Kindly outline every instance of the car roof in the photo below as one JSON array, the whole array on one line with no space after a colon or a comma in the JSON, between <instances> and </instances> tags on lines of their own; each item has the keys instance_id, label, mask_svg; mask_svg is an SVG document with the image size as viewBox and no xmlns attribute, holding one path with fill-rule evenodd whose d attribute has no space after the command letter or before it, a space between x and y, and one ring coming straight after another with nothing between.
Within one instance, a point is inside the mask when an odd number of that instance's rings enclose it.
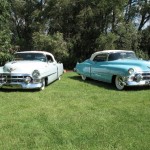
<instances>
[{"instance_id":1,"label":"car roof","mask_svg":"<svg viewBox=\"0 0 150 150\"><path fill-rule=\"evenodd\" d=\"M44 51L40 51L34 50L36 51L25 51L15 52L18 53L35 53L48 54L53 55L51 53Z\"/></svg>"},{"instance_id":2,"label":"car roof","mask_svg":"<svg viewBox=\"0 0 150 150\"><path fill-rule=\"evenodd\" d=\"M104 50L102 51L98 51L92 54L90 58L90 60L93 60L95 56L99 54L103 54L107 53L107 54L111 53L122 52L134 52L130 50Z\"/></svg>"},{"instance_id":3,"label":"car roof","mask_svg":"<svg viewBox=\"0 0 150 150\"><path fill-rule=\"evenodd\" d=\"M16 54L19 53L40 53L45 55L49 55L54 59L52 60L56 61L53 55L53 54L50 53L45 51L40 51L34 50L36 51L24 51L16 52Z\"/></svg>"}]
</instances>

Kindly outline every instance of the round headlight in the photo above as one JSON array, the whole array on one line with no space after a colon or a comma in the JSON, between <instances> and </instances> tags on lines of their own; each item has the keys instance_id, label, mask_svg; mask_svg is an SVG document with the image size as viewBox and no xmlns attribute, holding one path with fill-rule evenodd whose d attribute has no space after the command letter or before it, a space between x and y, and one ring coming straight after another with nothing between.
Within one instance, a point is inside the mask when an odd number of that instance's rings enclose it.
<instances>
[{"instance_id":1,"label":"round headlight","mask_svg":"<svg viewBox=\"0 0 150 150\"><path fill-rule=\"evenodd\" d=\"M34 78L38 78L40 76L40 72L38 70L34 70L32 74L33 79Z\"/></svg>"},{"instance_id":2,"label":"round headlight","mask_svg":"<svg viewBox=\"0 0 150 150\"><path fill-rule=\"evenodd\" d=\"M131 67L128 71L128 72L131 76L134 72L134 69L132 68Z\"/></svg>"},{"instance_id":3,"label":"round headlight","mask_svg":"<svg viewBox=\"0 0 150 150\"><path fill-rule=\"evenodd\" d=\"M137 82L140 82L143 78L144 77L140 74L136 74L138 75L135 75L135 78Z\"/></svg>"},{"instance_id":4,"label":"round headlight","mask_svg":"<svg viewBox=\"0 0 150 150\"><path fill-rule=\"evenodd\" d=\"M27 76L24 81L24 82L28 84L29 83L30 83L32 79L30 78L32 77Z\"/></svg>"}]
</instances>

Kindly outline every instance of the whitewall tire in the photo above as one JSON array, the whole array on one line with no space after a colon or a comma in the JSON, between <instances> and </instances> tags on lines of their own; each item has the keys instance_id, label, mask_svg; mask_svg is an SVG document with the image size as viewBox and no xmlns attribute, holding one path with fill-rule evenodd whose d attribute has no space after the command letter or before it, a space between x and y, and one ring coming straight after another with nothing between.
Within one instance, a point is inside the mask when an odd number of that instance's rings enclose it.
<instances>
[{"instance_id":1,"label":"whitewall tire","mask_svg":"<svg viewBox=\"0 0 150 150\"><path fill-rule=\"evenodd\" d=\"M45 88L46 83L44 77L42 80L42 88L41 86L40 90L44 90Z\"/></svg>"},{"instance_id":2,"label":"whitewall tire","mask_svg":"<svg viewBox=\"0 0 150 150\"><path fill-rule=\"evenodd\" d=\"M85 75L81 75L82 80L84 80L84 82L87 78Z\"/></svg>"},{"instance_id":3,"label":"whitewall tire","mask_svg":"<svg viewBox=\"0 0 150 150\"><path fill-rule=\"evenodd\" d=\"M116 76L115 81L115 85L118 90L123 90L125 86L123 78L120 76Z\"/></svg>"}]
</instances>

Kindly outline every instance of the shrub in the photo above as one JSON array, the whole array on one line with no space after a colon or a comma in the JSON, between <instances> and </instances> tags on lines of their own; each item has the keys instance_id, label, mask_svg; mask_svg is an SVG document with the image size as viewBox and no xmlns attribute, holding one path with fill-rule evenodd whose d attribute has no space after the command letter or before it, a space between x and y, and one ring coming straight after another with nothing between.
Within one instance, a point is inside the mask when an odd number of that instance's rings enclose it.
<instances>
[{"instance_id":1,"label":"shrub","mask_svg":"<svg viewBox=\"0 0 150 150\"><path fill-rule=\"evenodd\" d=\"M135 52L138 57L142 59L148 60L149 58L149 57L147 52L143 52L142 50L136 50Z\"/></svg>"},{"instance_id":2,"label":"shrub","mask_svg":"<svg viewBox=\"0 0 150 150\"><path fill-rule=\"evenodd\" d=\"M13 55L9 53L5 52L0 52L0 64L1 66L5 64L6 62L11 60L13 57Z\"/></svg>"},{"instance_id":3,"label":"shrub","mask_svg":"<svg viewBox=\"0 0 150 150\"><path fill-rule=\"evenodd\" d=\"M33 47L36 49L40 50L44 50L50 52L55 55L55 56L57 60L61 60L61 61L68 56L67 44L63 39L63 34L58 32L56 34L52 35L48 35L41 33L37 32L33 34Z\"/></svg>"}]
</instances>

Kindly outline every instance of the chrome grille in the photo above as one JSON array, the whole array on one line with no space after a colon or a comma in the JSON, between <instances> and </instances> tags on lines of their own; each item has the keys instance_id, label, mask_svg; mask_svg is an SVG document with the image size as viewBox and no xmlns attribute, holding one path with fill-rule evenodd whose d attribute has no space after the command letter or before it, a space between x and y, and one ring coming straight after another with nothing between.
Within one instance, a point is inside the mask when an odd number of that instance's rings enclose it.
<instances>
[{"instance_id":1,"label":"chrome grille","mask_svg":"<svg viewBox=\"0 0 150 150\"><path fill-rule=\"evenodd\" d=\"M150 72L146 72L148 73L141 73L139 74L143 76L143 80L150 80ZM137 73L135 76L138 75Z\"/></svg>"},{"instance_id":2,"label":"chrome grille","mask_svg":"<svg viewBox=\"0 0 150 150\"><path fill-rule=\"evenodd\" d=\"M142 73L143 79L144 80L150 80L150 73Z\"/></svg>"},{"instance_id":3,"label":"chrome grille","mask_svg":"<svg viewBox=\"0 0 150 150\"><path fill-rule=\"evenodd\" d=\"M4 74L0 74L0 83L7 83L16 82L16 83L20 82L24 82L24 81L27 76L28 75L18 75Z\"/></svg>"}]
</instances>

